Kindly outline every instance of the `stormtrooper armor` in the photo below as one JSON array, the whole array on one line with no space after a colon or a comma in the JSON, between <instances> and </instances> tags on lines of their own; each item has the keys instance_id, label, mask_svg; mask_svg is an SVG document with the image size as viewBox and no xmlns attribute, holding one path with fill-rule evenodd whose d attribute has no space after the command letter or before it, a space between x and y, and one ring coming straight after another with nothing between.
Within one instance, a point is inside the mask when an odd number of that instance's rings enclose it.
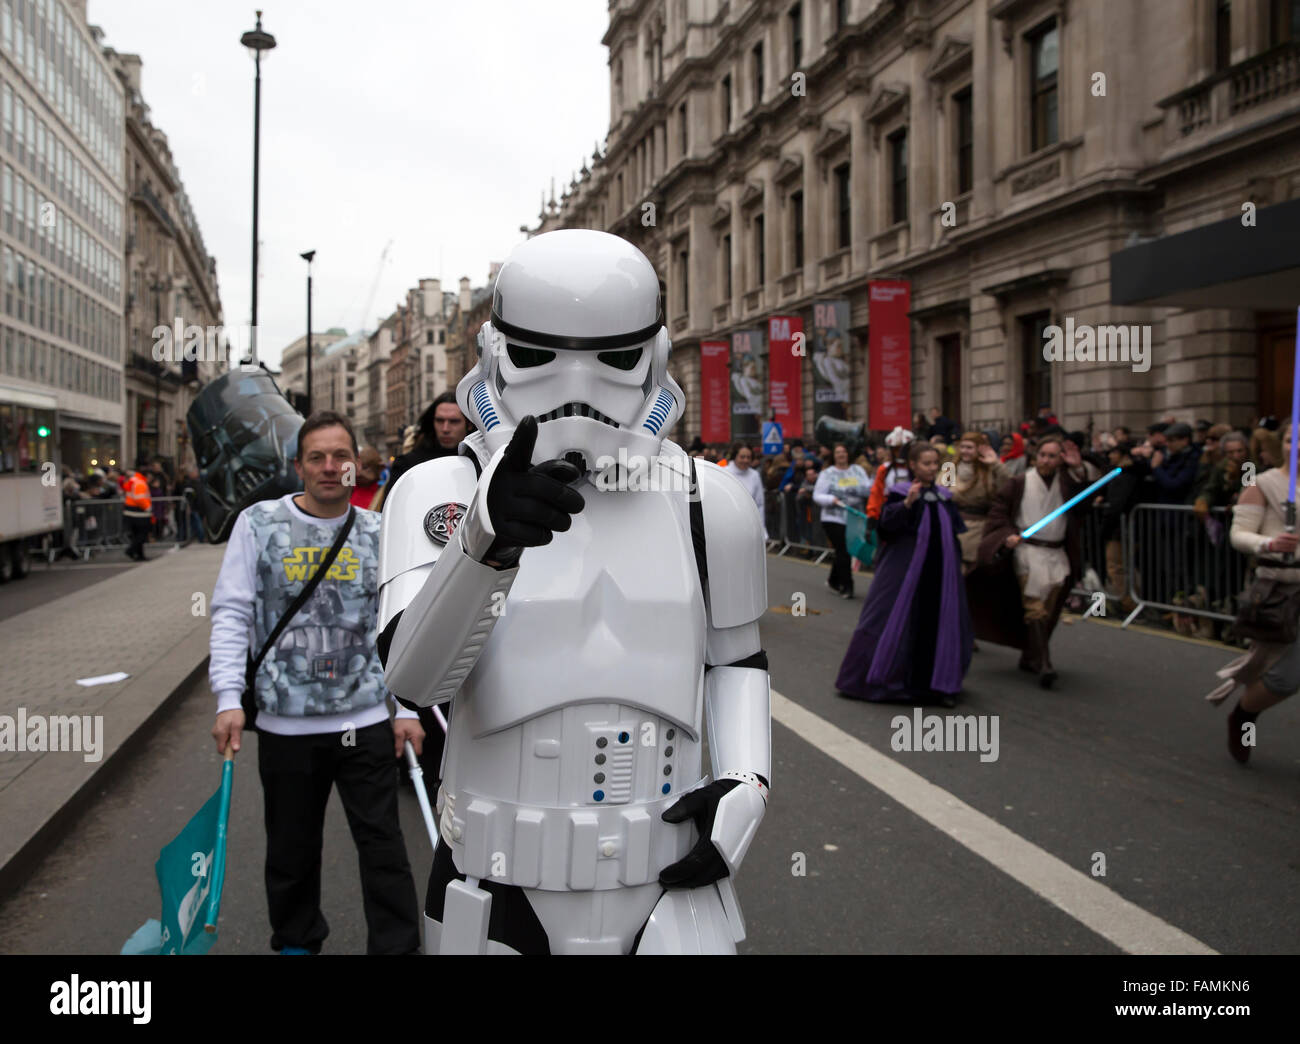
<instances>
[{"instance_id":1,"label":"stormtrooper armor","mask_svg":"<svg viewBox=\"0 0 1300 1044\"><path fill-rule=\"evenodd\" d=\"M490 319L479 333L479 360L456 389L461 409L479 428L454 456L421 463L395 486L385 507L380 562L380 646L390 690L408 706L452 702L438 803L440 839L426 907L426 952L730 953L745 934L732 883L765 811L770 775L770 697L758 622L767 605L763 530L757 509L739 481L661 437L682 414L684 394L667 373L669 347L653 266L631 243L599 231L564 230L537 236L516 249L497 275ZM707 731L713 773L704 774L701 743Z\"/></svg>"}]
</instances>

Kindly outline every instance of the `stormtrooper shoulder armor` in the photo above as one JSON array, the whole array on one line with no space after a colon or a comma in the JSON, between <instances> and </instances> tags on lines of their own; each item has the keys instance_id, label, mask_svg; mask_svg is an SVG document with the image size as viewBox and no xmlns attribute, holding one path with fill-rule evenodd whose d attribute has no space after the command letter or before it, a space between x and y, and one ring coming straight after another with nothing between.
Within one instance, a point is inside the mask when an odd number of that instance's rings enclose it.
<instances>
[{"instance_id":1,"label":"stormtrooper shoulder armor","mask_svg":"<svg viewBox=\"0 0 1300 1044\"><path fill-rule=\"evenodd\" d=\"M473 462L467 456L445 456L419 464L404 474L386 497L383 514L379 567L380 600L379 631L383 632L394 615L403 610L423 584L473 498L479 476Z\"/></svg>"},{"instance_id":2,"label":"stormtrooper shoulder armor","mask_svg":"<svg viewBox=\"0 0 1300 1044\"><path fill-rule=\"evenodd\" d=\"M754 501L739 481L715 464L695 459L696 470L705 540L707 579L711 623L714 628L736 627L757 620L767 609L766 572L766 550L761 519Z\"/></svg>"}]
</instances>

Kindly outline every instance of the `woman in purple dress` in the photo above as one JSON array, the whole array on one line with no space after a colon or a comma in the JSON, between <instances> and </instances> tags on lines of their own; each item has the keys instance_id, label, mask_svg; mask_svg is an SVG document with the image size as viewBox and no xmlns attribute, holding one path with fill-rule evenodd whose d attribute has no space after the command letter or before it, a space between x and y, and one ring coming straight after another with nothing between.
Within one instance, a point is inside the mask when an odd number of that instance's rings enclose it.
<instances>
[{"instance_id":1,"label":"woman in purple dress","mask_svg":"<svg viewBox=\"0 0 1300 1044\"><path fill-rule=\"evenodd\" d=\"M840 695L860 700L934 702L955 706L971 656L972 628L967 606L958 536L965 528L950 492L935 482L940 466L940 454L929 443L915 442L909 453L910 483L897 483L889 489L877 530L882 540L873 578L854 633L835 682Z\"/></svg>"}]
</instances>

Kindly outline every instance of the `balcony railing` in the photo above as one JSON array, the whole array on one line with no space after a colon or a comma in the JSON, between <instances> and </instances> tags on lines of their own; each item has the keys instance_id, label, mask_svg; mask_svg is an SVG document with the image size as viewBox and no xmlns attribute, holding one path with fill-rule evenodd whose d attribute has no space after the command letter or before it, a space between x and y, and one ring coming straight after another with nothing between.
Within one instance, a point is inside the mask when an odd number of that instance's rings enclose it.
<instances>
[{"instance_id":1,"label":"balcony railing","mask_svg":"<svg viewBox=\"0 0 1300 1044\"><path fill-rule=\"evenodd\" d=\"M1214 75L1157 103L1166 110L1170 128L1170 140L1191 135L1208 127L1225 122L1239 113L1300 91L1300 42L1291 42L1271 49Z\"/></svg>"},{"instance_id":2,"label":"balcony railing","mask_svg":"<svg viewBox=\"0 0 1300 1044\"><path fill-rule=\"evenodd\" d=\"M1293 42L1268 52L1242 64L1238 72L1232 70L1230 112L1235 113L1300 90L1300 42Z\"/></svg>"}]
</instances>

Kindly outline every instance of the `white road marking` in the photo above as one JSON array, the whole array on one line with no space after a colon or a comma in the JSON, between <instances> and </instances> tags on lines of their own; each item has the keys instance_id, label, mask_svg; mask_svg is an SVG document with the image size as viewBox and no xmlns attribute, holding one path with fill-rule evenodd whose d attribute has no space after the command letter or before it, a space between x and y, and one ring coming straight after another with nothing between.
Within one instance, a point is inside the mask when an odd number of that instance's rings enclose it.
<instances>
[{"instance_id":1,"label":"white road marking","mask_svg":"<svg viewBox=\"0 0 1300 1044\"><path fill-rule=\"evenodd\" d=\"M1131 954L1216 954L1215 950L1157 916L1128 901L1098 881L1023 838L906 767L772 689L772 715L774 719L910 811L1119 948Z\"/></svg>"}]
</instances>

